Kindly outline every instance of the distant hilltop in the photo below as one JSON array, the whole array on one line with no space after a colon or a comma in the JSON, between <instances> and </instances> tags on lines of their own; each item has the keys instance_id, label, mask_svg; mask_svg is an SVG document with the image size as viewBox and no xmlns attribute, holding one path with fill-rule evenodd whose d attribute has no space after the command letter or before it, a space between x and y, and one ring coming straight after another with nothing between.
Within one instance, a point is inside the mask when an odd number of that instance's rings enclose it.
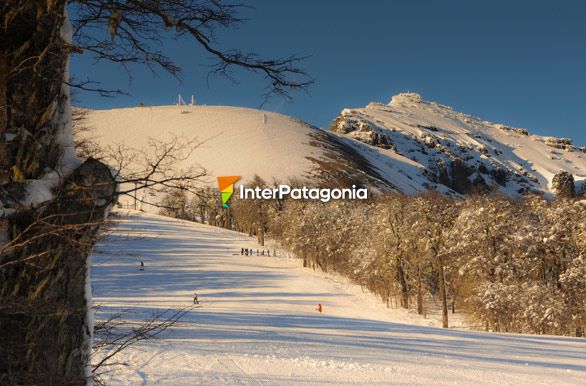
<instances>
[{"instance_id":1,"label":"distant hilltop","mask_svg":"<svg viewBox=\"0 0 586 386\"><path fill-rule=\"evenodd\" d=\"M494 189L513 196L533 192L549 194L555 191L552 181L555 175L564 172L572 176L576 181L577 194L583 189L586 172L586 147L575 146L571 139L532 135L527 129L492 123L467 114L455 111L450 107L433 102L425 101L418 93L404 93L393 96L389 104L371 103L363 108L343 109L331 126L332 131L383 150L393 160L386 163L392 168L398 168L409 174L414 183L437 189L446 187L458 194Z\"/></svg>"}]
</instances>

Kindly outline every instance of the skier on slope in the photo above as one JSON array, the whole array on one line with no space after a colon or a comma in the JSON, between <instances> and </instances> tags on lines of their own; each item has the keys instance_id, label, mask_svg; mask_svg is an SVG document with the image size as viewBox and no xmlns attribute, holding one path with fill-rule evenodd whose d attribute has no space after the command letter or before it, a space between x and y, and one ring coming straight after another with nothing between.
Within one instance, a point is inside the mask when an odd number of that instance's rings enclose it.
<instances>
[{"instance_id":1,"label":"skier on slope","mask_svg":"<svg viewBox=\"0 0 586 386\"><path fill-rule=\"evenodd\" d=\"M322 313L323 308L321 304L318 304L316 308L316 312L317 311L320 313Z\"/></svg>"},{"instance_id":2,"label":"skier on slope","mask_svg":"<svg viewBox=\"0 0 586 386\"><path fill-rule=\"evenodd\" d=\"M140 261L140 266L139 270L142 271L144 271L144 262L142 261Z\"/></svg>"},{"instance_id":3,"label":"skier on slope","mask_svg":"<svg viewBox=\"0 0 586 386\"><path fill-rule=\"evenodd\" d=\"M200 304L199 303L198 299L198 295L197 292L194 292L193 303L196 305Z\"/></svg>"}]
</instances>

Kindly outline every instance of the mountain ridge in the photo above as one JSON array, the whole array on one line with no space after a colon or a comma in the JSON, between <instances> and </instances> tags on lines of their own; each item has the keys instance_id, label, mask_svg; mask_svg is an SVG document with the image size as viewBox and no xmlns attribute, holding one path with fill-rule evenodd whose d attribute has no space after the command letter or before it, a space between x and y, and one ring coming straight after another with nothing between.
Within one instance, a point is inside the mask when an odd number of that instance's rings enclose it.
<instances>
[{"instance_id":1,"label":"mountain ridge","mask_svg":"<svg viewBox=\"0 0 586 386\"><path fill-rule=\"evenodd\" d=\"M555 173L566 172L571 174L577 179L580 190L586 175L586 146L575 146L571 139L530 134L529 130L490 122L471 115L455 111L452 107L424 100L418 93L404 93L393 96L389 104L371 102L364 108L343 109L333 122L330 130L390 153L399 158L407 158L414 162L420 171L416 175L427 178L426 187L433 188L443 185L459 195L477 191L497 190L512 196L516 196L531 192L545 194L553 194L551 183Z\"/></svg>"},{"instance_id":2,"label":"mountain ridge","mask_svg":"<svg viewBox=\"0 0 586 386\"><path fill-rule=\"evenodd\" d=\"M535 135L524 129L486 121L474 116L456 111L449 106L424 100L417 92L394 95L388 104L373 102L361 108L345 108L333 121L330 129L322 129L290 116L256 109L226 106L158 106L86 111L84 124L92 129L89 134L102 146L125 144L135 148L147 146L148 139L167 140L173 136L199 140L203 143L184 164L198 164L208 171L207 184L213 184L217 175L241 175L245 182L257 174L269 182L306 181L324 185L344 186L352 184L368 186L377 191L394 191L406 194L418 194L430 189L455 197L476 192L497 191L513 197L532 192L553 196L552 179L560 172L570 173L576 180L576 192L581 193L586 186L586 148L574 145L571 139Z\"/></svg>"}]
</instances>

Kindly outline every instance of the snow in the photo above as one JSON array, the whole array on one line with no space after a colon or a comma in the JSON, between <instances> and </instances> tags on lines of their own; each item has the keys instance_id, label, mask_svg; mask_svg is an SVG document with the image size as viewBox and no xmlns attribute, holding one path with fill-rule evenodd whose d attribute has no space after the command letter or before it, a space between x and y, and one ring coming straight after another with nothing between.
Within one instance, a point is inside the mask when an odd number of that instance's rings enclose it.
<instances>
[{"instance_id":1,"label":"snow","mask_svg":"<svg viewBox=\"0 0 586 386\"><path fill-rule=\"evenodd\" d=\"M320 158L324 150L309 144L312 139L309 135L319 130L304 123L287 116L262 110L223 106L180 105L182 106L162 106L127 108L107 110L89 110L84 124L95 130L85 134L104 147L115 147L119 145L149 152L149 141L154 140L167 142L179 137L182 141L193 140L202 143L187 159L175 163L174 168L186 170L191 167L200 167L206 170L206 176L200 179L202 184L216 187L216 176L237 175L242 176L241 182L252 180L256 173L270 183L274 181L287 182L291 179L303 180L316 167L307 157ZM161 199L163 195L158 188L146 192L146 201L155 202ZM127 208L135 202L131 197L121 196L120 203ZM158 212L158 208L145 205L140 208L153 212ZM140 165L135 163L130 166L140 170Z\"/></svg>"},{"instance_id":2,"label":"snow","mask_svg":"<svg viewBox=\"0 0 586 386\"><path fill-rule=\"evenodd\" d=\"M369 162L377 174L388 182L389 189L409 194L416 194L432 188L451 196L461 196L448 187L438 182L438 160L448 167L452 160L458 157L475 171L468 179L482 178L490 186L495 186L502 192L511 196L518 196L525 191L539 191L551 197L551 179L560 171L571 172L577 181L586 180L586 155L583 147L571 145L568 139L531 135L527 130L489 122L473 116L455 111L451 107L426 101L417 93L405 93L394 96L389 104L371 103L363 108L343 109L333 131L328 132L344 145L352 147ZM245 182L258 173L266 182L313 178L316 166L309 158L325 160L336 158L355 167L335 145L328 152L337 153L337 158L325 153L312 137L319 129L288 116L261 110L224 106L181 106L142 107L88 111L86 124L96 130L87 134L104 146L116 146L122 144L133 148L146 149L149 139L168 141L174 137L195 138L204 143L185 161L178 163L180 167L199 165L207 170L208 176L203 181L215 186L215 177L223 175L242 175ZM373 134L386 136L392 145L389 149L369 145ZM507 181L501 185L497 184L496 171L507 171ZM122 198L123 206L133 202Z\"/></svg>"},{"instance_id":3,"label":"snow","mask_svg":"<svg viewBox=\"0 0 586 386\"><path fill-rule=\"evenodd\" d=\"M405 169L406 164L415 164L416 168L408 171L409 175L415 179L422 176L420 172L440 158L447 159L446 154L451 153L466 161L468 165L493 165L512 172L514 177L499 189L507 194L515 196L519 188L527 187L547 194L551 193L551 180L557 172L566 171L574 175L577 181L586 178L586 156L582 147L572 145L570 139L532 135L527 130L489 122L473 116L455 111L451 107L423 100L418 93L403 93L393 96L390 104L372 103L363 108L343 109L340 115L345 119L356 123L357 127L371 127L376 131L389 137L397 151L385 151L396 155L379 156L378 166L382 165L383 175L385 160L387 165L395 169ZM359 139L366 134L359 129L345 135ZM430 143L441 144L433 148L427 148L420 143ZM338 128L344 127L344 122L338 121ZM415 185L420 192L425 187ZM483 177L490 180L489 175Z\"/></svg>"},{"instance_id":4,"label":"snow","mask_svg":"<svg viewBox=\"0 0 586 386\"><path fill-rule=\"evenodd\" d=\"M68 56L65 67L64 77L65 81L62 85L62 90L61 94L65 97L62 103L58 104L58 113L56 116L56 123L58 127L56 143L60 145L63 151L57 169L61 175L66 177L70 175L81 163L75 152L72 130L72 109L70 95L70 89L68 83L70 79L70 59ZM72 42L73 36L72 26L66 8L64 14L65 18L60 32L62 37L65 42Z\"/></svg>"},{"instance_id":5,"label":"snow","mask_svg":"<svg viewBox=\"0 0 586 386\"><path fill-rule=\"evenodd\" d=\"M317 130L288 116L261 110L223 106L154 106L105 110L90 110L87 117L87 126L95 128L98 142L103 145L124 144L132 148L147 149L149 138L166 141L176 137L195 139L203 143L184 164L185 166L200 165L208 171L208 180L214 182L216 176L231 175L239 175L246 179L251 179L256 173L270 182L274 176L284 181L289 178L302 177L311 169L312 164L305 156L322 154L320 150L309 146L309 134Z\"/></svg>"},{"instance_id":6,"label":"snow","mask_svg":"<svg viewBox=\"0 0 586 386\"><path fill-rule=\"evenodd\" d=\"M341 277L301 268L299 260L287 258L288 252L277 248L277 258L240 256L240 247L258 248L253 239L236 232L139 212L118 212L113 227L93 256L92 278L95 304L101 306L96 315L98 319L124 309L127 318L138 321L159 310L190 306L194 290L198 292L202 307L192 309L180 322L157 339L127 349L118 360L129 364L111 374L110 384L120 385L206 385L241 384L245 385L356 384L494 384L527 385L582 384L586 376L586 362L583 339L563 337L502 334L438 328L435 320L427 320L411 313L385 308L377 299ZM324 311L321 315L315 311L317 303L323 304ZM139 260L145 261L145 271L138 270Z\"/></svg>"}]
</instances>

